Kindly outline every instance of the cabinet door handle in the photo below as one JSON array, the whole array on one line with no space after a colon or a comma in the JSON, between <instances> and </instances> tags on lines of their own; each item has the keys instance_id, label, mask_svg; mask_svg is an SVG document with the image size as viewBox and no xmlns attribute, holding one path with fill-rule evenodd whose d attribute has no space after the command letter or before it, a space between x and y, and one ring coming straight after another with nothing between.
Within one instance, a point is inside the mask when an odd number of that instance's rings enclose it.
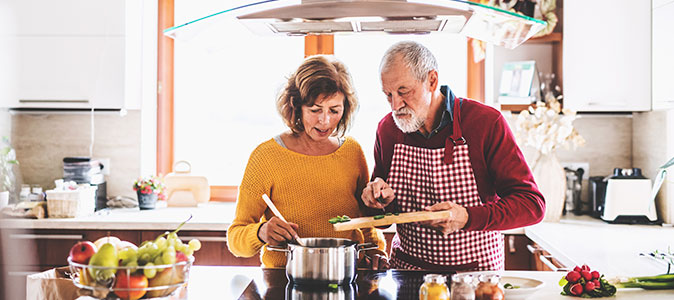
<instances>
[{"instance_id":1,"label":"cabinet door handle","mask_svg":"<svg viewBox=\"0 0 674 300\"><path fill-rule=\"evenodd\" d=\"M74 240L82 240L84 239L83 235L79 235L73 234L74 235L60 234L10 234L10 239L32 240L37 239L51 239Z\"/></svg>"},{"instance_id":2,"label":"cabinet door handle","mask_svg":"<svg viewBox=\"0 0 674 300\"><path fill-rule=\"evenodd\" d=\"M564 267L558 267L549 259L553 257L552 256L548 256L540 255L538 259L542 262L553 271L556 272L564 271L564 272L568 271L568 269Z\"/></svg>"},{"instance_id":3,"label":"cabinet door handle","mask_svg":"<svg viewBox=\"0 0 674 300\"><path fill-rule=\"evenodd\" d=\"M181 237L181 240L188 241L191 239L197 239L202 242L227 242L227 238L226 237L212 236L190 236L186 235Z\"/></svg>"},{"instance_id":4,"label":"cabinet door handle","mask_svg":"<svg viewBox=\"0 0 674 300\"><path fill-rule=\"evenodd\" d=\"M528 250L531 254L535 254L535 253L540 251L543 250L539 248L529 244L529 245L526 246Z\"/></svg>"},{"instance_id":5,"label":"cabinet door handle","mask_svg":"<svg viewBox=\"0 0 674 300\"><path fill-rule=\"evenodd\" d=\"M83 99L64 100L54 99L19 99L20 104L21 103L89 103L89 100Z\"/></svg>"},{"instance_id":6,"label":"cabinet door handle","mask_svg":"<svg viewBox=\"0 0 674 300\"><path fill-rule=\"evenodd\" d=\"M11 271L7 272L8 276L12 276L25 277L29 275L35 274L41 272L35 272L37 271L32 272L28 271Z\"/></svg>"},{"instance_id":7,"label":"cabinet door handle","mask_svg":"<svg viewBox=\"0 0 674 300\"><path fill-rule=\"evenodd\" d=\"M515 243L515 237L511 235L509 236L508 237L508 252L512 254L516 253L517 251Z\"/></svg>"}]
</instances>

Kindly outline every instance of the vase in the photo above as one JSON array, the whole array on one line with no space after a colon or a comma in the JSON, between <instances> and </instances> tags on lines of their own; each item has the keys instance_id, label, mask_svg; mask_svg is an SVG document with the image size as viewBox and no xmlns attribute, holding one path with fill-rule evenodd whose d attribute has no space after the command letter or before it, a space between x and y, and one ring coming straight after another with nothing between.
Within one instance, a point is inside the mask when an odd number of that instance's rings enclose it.
<instances>
[{"instance_id":1,"label":"vase","mask_svg":"<svg viewBox=\"0 0 674 300\"><path fill-rule=\"evenodd\" d=\"M535 181L540 191L544 196L546 205L544 221L549 222L557 222L561 219L565 198L566 175L561 165L554 152L546 154L540 153L534 164L532 170Z\"/></svg>"},{"instance_id":2,"label":"vase","mask_svg":"<svg viewBox=\"0 0 674 300\"><path fill-rule=\"evenodd\" d=\"M140 210L147 210L154 209L157 201L158 195L154 193L146 194L142 193L139 191L137 191L138 201Z\"/></svg>"}]
</instances>

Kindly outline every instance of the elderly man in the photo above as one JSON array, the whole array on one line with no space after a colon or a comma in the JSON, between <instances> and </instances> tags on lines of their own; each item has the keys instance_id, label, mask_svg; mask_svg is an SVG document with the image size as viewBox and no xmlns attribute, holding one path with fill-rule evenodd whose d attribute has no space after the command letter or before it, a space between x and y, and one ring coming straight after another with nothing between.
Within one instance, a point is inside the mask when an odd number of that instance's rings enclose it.
<instances>
[{"instance_id":1,"label":"elderly man","mask_svg":"<svg viewBox=\"0 0 674 300\"><path fill-rule=\"evenodd\" d=\"M385 54L380 65L382 87L392 111L380 121L377 131L375 147L375 166L371 181L363 191L362 198L367 206L392 212L432 211L451 210L452 218L417 223L399 224L392 245L390 267L401 269L464 270L504 270L503 236L499 231L535 224L542 220L545 209L544 200L506 122L499 111L472 100L457 98L447 86L440 86L436 59L427 48L415 42L401 42L392 46Z\"/></svg>"}]
</instances>

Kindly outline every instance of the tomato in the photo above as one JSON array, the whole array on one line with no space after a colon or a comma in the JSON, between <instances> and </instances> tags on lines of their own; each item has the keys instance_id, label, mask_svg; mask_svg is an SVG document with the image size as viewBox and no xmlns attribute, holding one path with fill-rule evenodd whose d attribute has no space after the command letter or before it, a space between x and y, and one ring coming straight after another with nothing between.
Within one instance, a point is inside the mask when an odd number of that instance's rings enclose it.
<instances>
[{"instance_id":1,"label":"tomato","mask_svg":"<svg viewBox=\"0 0 674 300\"><path fill-rule=\"evenodd\" d=\"M144 296L147 290L145 290L148 286L148 280L143 274L127 276L127 270L122 269L117 272L117 274L114 287L116 295L123 299L136 300ZM120 289L138 289L136 290L118 290Z\"/></svg>"}]
</instances>

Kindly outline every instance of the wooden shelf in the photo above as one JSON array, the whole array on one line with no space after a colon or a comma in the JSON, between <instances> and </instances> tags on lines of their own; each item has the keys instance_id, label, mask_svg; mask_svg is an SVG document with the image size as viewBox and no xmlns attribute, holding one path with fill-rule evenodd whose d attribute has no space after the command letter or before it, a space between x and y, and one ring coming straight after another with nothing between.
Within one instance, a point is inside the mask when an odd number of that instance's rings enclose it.
<instances>
[{"instance_id":1,"label":"wooden shelf","mask_svg":"<svg viewBox=\"0 0 674 300\"><path fill-rule=\"evenodd\" d=\"M553 32L549 34L541 37L537 37L529 39L530 40L525 41L525 44L529 44L550 43L558 43L562 41L562 33L560 32Z\"/></svg>"},{"instance_id":2,"label":"wooden shelf","mask_svg":"<svg viewBox=\"0 0 674 300\"><path fill-rule=\"evenodd\" d=\"M519 112L525 110L527 110L530 105L514 105L504 104L506 105L501 105L501 110L504 111Z\"/></svg>"}]
</instances>

